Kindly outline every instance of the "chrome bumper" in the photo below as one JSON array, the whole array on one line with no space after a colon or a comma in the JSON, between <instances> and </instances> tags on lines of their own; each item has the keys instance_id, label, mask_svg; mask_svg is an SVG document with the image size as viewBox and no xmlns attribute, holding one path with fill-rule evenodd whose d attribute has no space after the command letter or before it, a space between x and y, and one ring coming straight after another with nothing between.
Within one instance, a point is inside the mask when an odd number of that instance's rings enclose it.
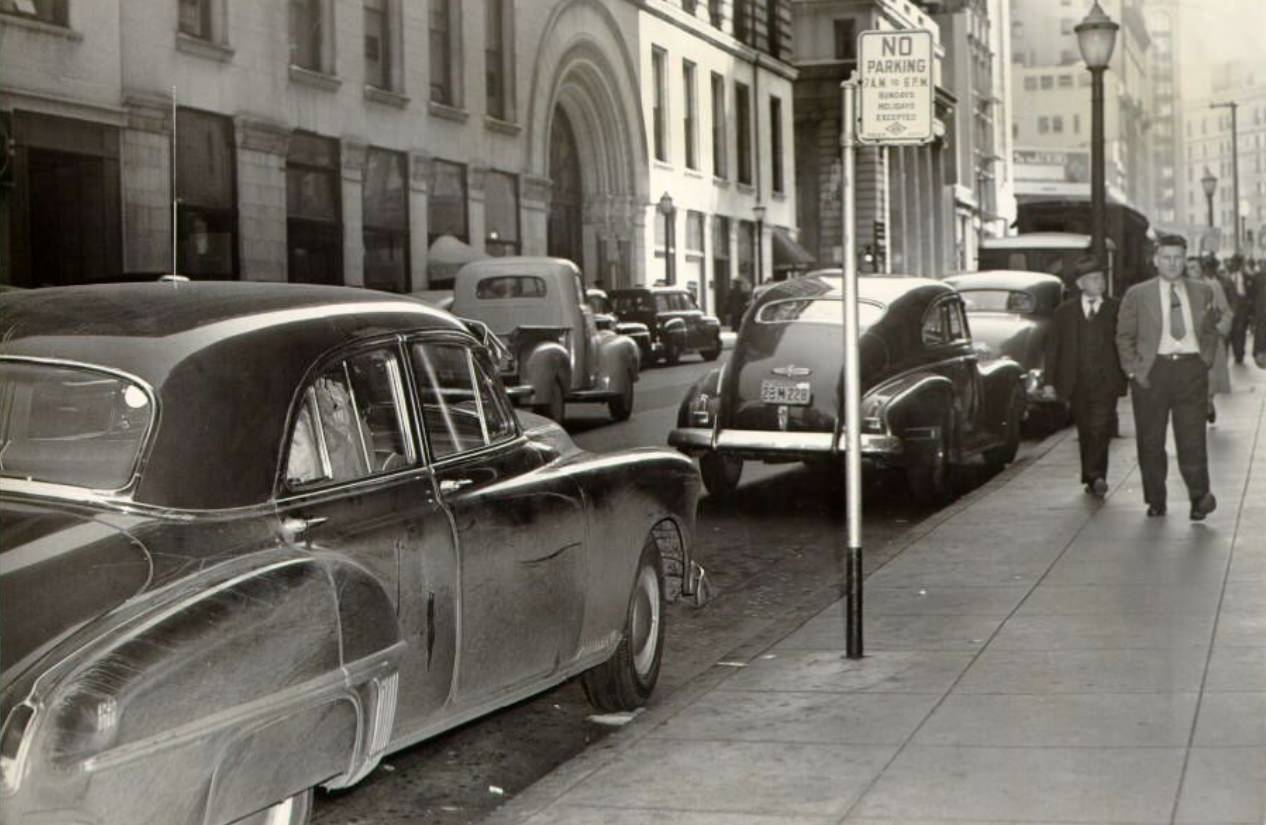
<instances>
[{"instance_id":1,"label":"chrome bumper","mask_svg":"<svg viewBox=\"0 0 1266 825\"><path fill-rule=\"evenodd\" d=\"M758 459L765 456L827 455L846 452L847 440L842 433L836 442L832 433L723 429L718 431L714 442L712 428L678 428L670 432L668 444L685 453L693 455L712 451L729 453ZM899 455L905 451L901 437L890 435L861 434L861 452L866 455Z\"/></svg>"}]
</instances>

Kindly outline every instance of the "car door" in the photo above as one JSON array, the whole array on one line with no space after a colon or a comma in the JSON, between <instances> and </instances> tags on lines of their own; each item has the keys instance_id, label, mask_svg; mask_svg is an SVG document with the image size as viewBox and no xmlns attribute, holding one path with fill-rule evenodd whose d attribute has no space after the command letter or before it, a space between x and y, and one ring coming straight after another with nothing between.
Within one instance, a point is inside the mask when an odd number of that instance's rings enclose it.
<instances>
[{"instance_id":1,"label":"car door","mask_svg":"<svg viewBox=\"0 0 1266 825\"><path fill-rule=\"evenodd\" d=\"M960 296L948 295L934 301L925 312L921 334L929 368L949 379L953 383L955 394L956 417L963 435L973 435L977 426L981 388L976 354L971 346L965 311Z\"/></svg>"},{"instance_id":2,"label":"car door","mask_svg":"<svg viewBox=\"0 0 1266 825\"><path fill-rule=\"evenodd\" d=\"M583 617L587 566L584 511L578 484L570 474L544 469L541 456L524 437L484 352L457 338L429 338L410 341L410 355L427 442L443 504L452 517L459 547L461 632L456 701L463 706L477 704L549 676L576 654Z\"/></svg>"},{"instance_id":3,"label":"car door","mask_svg":"<svg viewBox=\"0 0 1266 825\"><path fill-rule=\"evenodd\" d=\"M332 554L370 573L391 603L399 633L408 646L402 661L396 736L406 733L444 706L450 695L456 651L458 558L450 521L440 502L431 471L424 460L406 378L403 352L397 339L341 353L323 364L300 392L293 412L277 509L280 534L317 552ZM342 627L345 661L356 659L359 647L370 644L380 629L368 626L374 613L354 609L346 615L365 624Z\"/></svg>"}]
</instances>

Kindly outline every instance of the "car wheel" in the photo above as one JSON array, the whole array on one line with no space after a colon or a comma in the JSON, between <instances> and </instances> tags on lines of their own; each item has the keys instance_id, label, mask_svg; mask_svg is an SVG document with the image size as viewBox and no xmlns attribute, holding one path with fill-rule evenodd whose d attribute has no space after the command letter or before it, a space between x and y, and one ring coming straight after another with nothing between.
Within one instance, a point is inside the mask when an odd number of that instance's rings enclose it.
<instances>
[{"instance_id":1,"label":"car wheel","mask_svg":"<svg viewBox=\"0 0 1266 825\"><path fill-rule=\"evenodd\" d=\"M906 480L911 496L918 504L926 506L938 505L945 502L949 497L950 490L949 473L950 468L949 453L950 417L946 416L940 425L936 444L921 462L906 467Z\"/></svg>"},{"instance_id":2,"label":"car wheel","mask_svg":"<svg viewBox=\"0 0 1266 825\"><path fill-rule=\"evenodd\" d=\"M537 406L534 411L562 425L565 417L565 392L560 381L556 380L550 397L546 403Z\"/></svg>"},{"instance_id":3,"label":"car wheel","mask_svg":"<svg viewBox=\"0 0 1266 825\"><path fill-rule=\"evenodd\" d=\"M722 500L732 498L740 481L744 461L740 458L710 452L700 456L700 470L707 491L712 497Z\"/></svg>"},{"instance_id":4,"label":"car wheel","mask_svg":"<svg viewBox=\"0 0 1266 825\"><path fill-rule=\"evenodd\" d=\"M264 810L255 813L234 822L233 825L304 825L310 821L312 808L313 792L310 788Z\"/></svg>"},{"instance_id":5,"label":"car wheel","mask_svg":"<svg viewBox=\"0 0 1266 825\"><path fill-rule=\"evenodd\" d=\"M626 613L626 618L621 640L611 658L585 672L580 679L588 701L600 712L632 711L646 703L657 681L661 665L665 627L663 574L659 550L653 538L648 539L641 552Z\"/></svg>"},{"instance_id":6,"label":"car wheel","mask_svg":"<svg viewBox=\"0 0 1266 825\"><path fill-rule=\"evenodd\" d=\"M703 351L701 354L705 361L711 362L717 360L722 351L722 343L718 334L713 347Z\"/></svg>"},{"instance_id":7,"label":"car wheel","mask_svg":"<svg viewBox=\"0 0 1266 825\"><path fill-rule=\"evenodd\" d=\"M1002 428L1004 439L1003 444L985 451L984 457L987 464L999 470L1014 460L1018 452L1021 440L1021 433L1026 404L1025 396L1022 388L1017 384L1013 389L1009 399Z\"/></svg>"},{"instance_id":8,"label":"car wheel","mask_svg":"<svg viewBox=\"0 0 1266 825\"><path fill-rule=\"evenodd\" d=\"M631 417L634 401L634 377L631 372L626 378L626 386L621 395L608 401L608 406L611 417L616 421L626 421Z\"/></svg>"}]
</instances>

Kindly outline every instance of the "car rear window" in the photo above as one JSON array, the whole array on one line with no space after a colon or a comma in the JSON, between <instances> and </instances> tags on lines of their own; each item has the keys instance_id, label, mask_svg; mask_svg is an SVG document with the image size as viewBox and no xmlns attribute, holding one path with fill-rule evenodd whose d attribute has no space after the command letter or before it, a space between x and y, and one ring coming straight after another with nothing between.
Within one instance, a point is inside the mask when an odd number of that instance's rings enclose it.
<instances>
[{"instance_id":1,"label":"car rear window","mask_svg":"<svg viewBox=\"0 0 1266 825\"><path fill-rule=\"evenodd\" d=\"M654 311L654 301L649 293L624 293L611 295L611 303L615 313L622 313L638 311Z\"/></svg>"},{"instance_id":2,"label":"car rear window","mask_svg":"<svg viewBox=\"0 0 1266 825\"><path fill-rule=\"evenodd\" d=\"M93 368L7 361L0 363L0 476L110 491L126 487L133 477L154 416L154 402L149 392L137 383L120 376Z\"/></svg>"},{"instance_id":3,"label":"car rear window","mask_svg":"<svg viewBox=\"0 0 1266 825\"><path fill-rule=\"evenodd\" d=\"M496 276L482 279L476 284L476 299L489 300L527 298L546 298L546 284L543 278L532 276Z\"/></svg>"},{"instance_id":4,"label":"car rear window","mask_svg":"<svg viewBox=\"0 0 1266 825\"><path fill-rule=\"evenodd\" d=\"M773 301L762 306L757 316L758 323L769 324L789 323L843 326L843 315L842 300L835 298L815 298L813 299L789 299ZM885 307L877 302L867 301L859 301L859 324L862 329L868 328L883 315Z\"/></svg>"},{"instance_id":5,"label":"car rear window","mask_svg":"<svg viewBox=\"0 0 1266 825\"><path fill-rule=\"evenodd\" d=\"M959 290L968 311L989 311L1019 313L1032 313L1036 307L1036 302L1032 295L1026 292L1001 289L973 289L969 290Z\"/></svg>"}]
</instances>

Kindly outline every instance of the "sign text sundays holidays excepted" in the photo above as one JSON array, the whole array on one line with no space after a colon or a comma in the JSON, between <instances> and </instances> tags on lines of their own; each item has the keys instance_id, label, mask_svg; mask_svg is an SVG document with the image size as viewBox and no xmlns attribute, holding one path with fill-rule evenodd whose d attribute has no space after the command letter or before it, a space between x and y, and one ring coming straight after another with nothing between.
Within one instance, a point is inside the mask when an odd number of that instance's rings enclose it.
<instances>
[{"instance_id":1,"label":"sign text sundays holidays excepted","mask_svg":"<svg viewBox=\"0 0 1266 825\"><path fill-rule=\"evenodd\" d=\"M869 31L860 33L858 46L861 96L859 139L868 142L896 142L905 143L930 141L933 136L933 33L923 30Z\"/></svg>"}]
</instances>

